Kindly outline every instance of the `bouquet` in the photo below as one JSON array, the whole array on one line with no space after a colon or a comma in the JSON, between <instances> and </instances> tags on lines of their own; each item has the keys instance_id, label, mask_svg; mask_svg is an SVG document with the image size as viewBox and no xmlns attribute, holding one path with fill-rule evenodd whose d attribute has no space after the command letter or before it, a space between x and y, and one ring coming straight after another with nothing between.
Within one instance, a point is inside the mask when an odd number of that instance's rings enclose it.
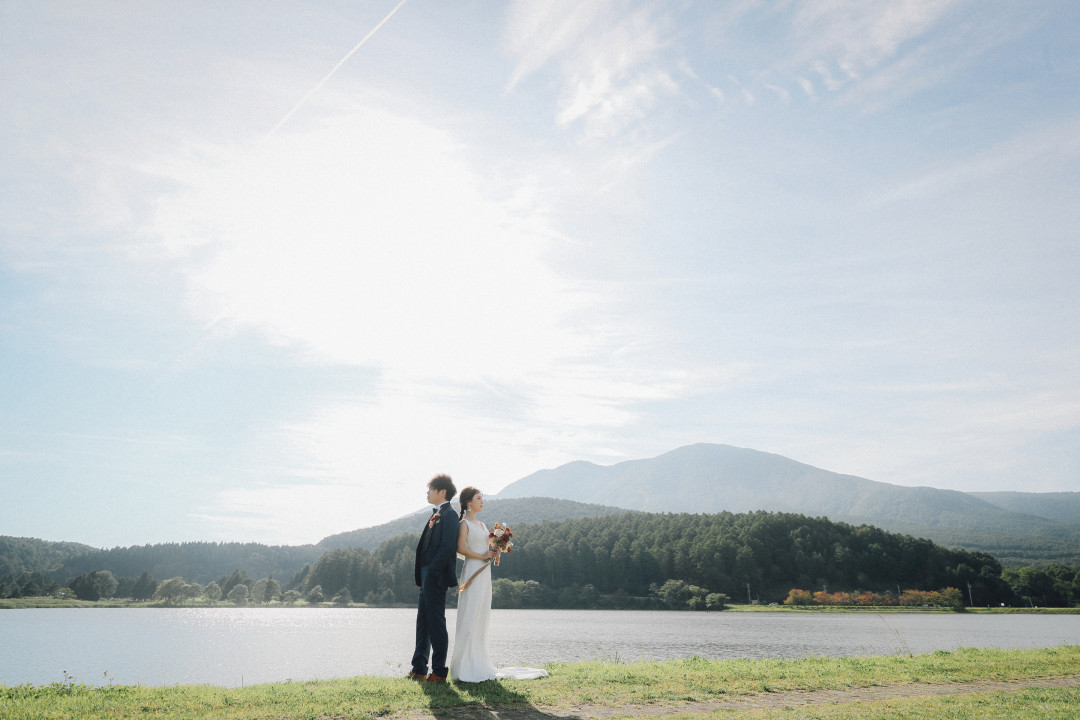
<instances>
[{"instance_id":1,"label":"bouquet","mask_svg":"<svg viewBox=\"0 0 1080 720\"><path fill-rule=\"evenodd\" d=\"M464 592L476 577L482 572L487 569L493 564L498 566L501 553L505 552L507 553L511 552L513 545L513 533L508 525L496 522L494 527L489 533L489 546L494 548L496 552L494 560L489 559L477 570L473 574L467 581L458 588L457 593Z\"/></svg>"},{"instance_id":2,"label":"bouquet","mask_svg":"<svg viewBox=\"0 0 1080 720\"><path fill-rule=\"evenodd\" d=\"M498 553L495 558L494 563L498 567L501 553L510 553L513 546L513 533L509 526L501 523L496 522L493 530L489 532L489 538L491 543Z\"/></svg>"}]
</instances>

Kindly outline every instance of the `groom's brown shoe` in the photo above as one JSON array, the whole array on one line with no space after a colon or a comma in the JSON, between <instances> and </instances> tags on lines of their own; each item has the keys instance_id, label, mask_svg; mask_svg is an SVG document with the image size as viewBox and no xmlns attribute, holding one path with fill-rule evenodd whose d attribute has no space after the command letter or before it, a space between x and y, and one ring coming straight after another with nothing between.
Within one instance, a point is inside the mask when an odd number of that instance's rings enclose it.
<instances>
[{"instance_id":1,"label":"groom's brown shoe","mask_svg":"<svg viewBox=\"0 0 1080 720\"><path fill-rule=\"evenodd\" d=\"M446 677L437 675L433 673L428 675L426 679L427 683L446 683Z\"/></svg>"},{"instance_id":2,"label":"groom's brown shoe","mask_svg":"<svg viewBox=\"0 0 1080 720\"><path fill-rule=\"evenodd\" d=\"M414 672L410 672L406 675L406 679L410 679L420 681L425 681L426 675Z\"/></svg>"}]
</instances>

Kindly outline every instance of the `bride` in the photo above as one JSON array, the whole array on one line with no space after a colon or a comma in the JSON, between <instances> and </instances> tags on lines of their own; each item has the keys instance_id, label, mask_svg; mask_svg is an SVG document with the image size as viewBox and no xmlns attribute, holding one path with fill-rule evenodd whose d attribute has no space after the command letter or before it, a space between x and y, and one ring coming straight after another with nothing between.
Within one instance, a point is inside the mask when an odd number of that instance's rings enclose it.
<instances>
[{"instance_id":1,"label":"bride","mask_svg":"<svg viewBox=\"0 0 1080 720\"><path fill-rule=\"evenodd\" d=\"M491 569L484 566L498 558L499 552L489 545L489 530L476 516L484 507L483 497L479 490L468 486L460 492L461 519L456 552L465 559L459 585L465 584L479 570L483 569L459 595L457 612L454 648L450 666L450 676L456 682L479 682L502 678L529 679L547 676L547 672L542 669L518 667L497 669L491 659L488 644L488 635L492 589Z\"/></svg>"}]
</instances>

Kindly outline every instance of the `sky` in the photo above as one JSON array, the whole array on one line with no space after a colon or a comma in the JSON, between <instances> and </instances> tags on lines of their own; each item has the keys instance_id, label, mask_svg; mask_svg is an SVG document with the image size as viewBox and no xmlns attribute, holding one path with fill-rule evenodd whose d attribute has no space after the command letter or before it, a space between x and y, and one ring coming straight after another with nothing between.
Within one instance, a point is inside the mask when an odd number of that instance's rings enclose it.
<instances>
[{"instance_id":1,"label":"sky","mask_svg":"<svg viewBox=\"0 0 1080 720\"><path fill-rule=\"evenodd\" d=\"M373 0L364 2L0 1L0 534L112 547L198 540L301 544L390 520L425 507L426 481L441 472L490 494L536 471L581 459L607 465L707 441L771 452L832 471L902 485L974 491L1080 491L1080 90L1080 3L984 0L479 1Z\"/></svg>"}]
</instances>

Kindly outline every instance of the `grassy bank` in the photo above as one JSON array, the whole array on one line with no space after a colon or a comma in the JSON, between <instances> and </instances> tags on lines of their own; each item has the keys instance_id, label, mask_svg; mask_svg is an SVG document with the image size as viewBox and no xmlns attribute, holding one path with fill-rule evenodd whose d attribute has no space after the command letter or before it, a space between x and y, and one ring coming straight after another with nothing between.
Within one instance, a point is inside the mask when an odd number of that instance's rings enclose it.
<instances>
[{"instance_id":1,"label":"grassy bank","mask_svg":"<svg viewBox=\"0 0 1080 720\"><path fill-rule=\"evenodd\" d=\"M901 657L823 658L791 660L707 660L696 658L678 661L625 663L595 662L549 665L551 676L542 680L430 685L402 679L368 677L312 682L287 682L232 689L203 686L144 687L122 686L91 687L68 683L0 688L0 717L9 720L116 720L132 718L240 720L326 720L340 718L417 717L488 707L512 709L541 718L551 715L566 716L585 706L600 707L608 717L636 714L634 705L667 706L672 714L682 712L684 703L791 693L926 684L1066 677L1077 674L1080 663L1080 645L1036 650L962 650ZM971 704L973 713L989 707L965 696L856 704L843 715L811 715L806 708L788 717L775 710L761 717L909 718L919 720L944 717L973 718L1007 717L1013 720L1055 717L1053 706L1067 707L1074 717L1080 694L1076 688L1031 689L1044 714L1026 716L1018 711L1000 715L944 713L942 708ZM712 710L713 717L759 717L751 710ZM889 709L891 703L905 714L862 714L876 707Z\"/></svg>"},{"instance_id":2,"label":"grassy bank","mask_svg":"<svg viewBox=\"0 0 1080 720\"><path fill-rule=\"evenodd\" d=\"M279 602L238 606L225 600L211 603L201 600L192 603L186 602L181 605L169 605L154 601L140 602L116 599L93 601L84 601L72 598L35 597L0 599L0 609L61 608L159 608L163 607L230 608L240 607L249 608L278 608L343 607L329 602L313 606L305 602L292 605L285 605ZM728 606L724 612L812 612L825 613L848 612L902 613L952 613L957 611L950 608L933 607L877 606L840 606L804 605L800 606L733 604ZM1065 614L1080 614L1080 607L1066 608L1019 607L968 607L962 611L976 613ZM361 603L352 603L346 607L356 608L385 607L412 608L416 606L405 604L383 605L373 605Z\"/></svg>"},{"instance_id":3,"label":"grassy bank","mask_svg":"<svg viewBox=\"0 0 1080 720\"><path fill-rule=\"evenodd\" d=\"M16 598L0 599L0 610L11 609L54 608L106 608L129 607L144 607L150 605L146 603L137 603L132 601L116 600L83 601L73 598L32 597L34 598Z\"/></svg>"},{"instance_id":4,"label":"grassy bank","mask_svg":"<svg viewBox=\"0 0 1080 720\"><path fill-rule=\"evenodd\" d=\"M804 613L808 612L829 613L859 612L864 613L925 613L948 614L959 612L951 608L939 607L879 606L844 606L810 605L791 606L781 605L730 605L725 612L787 612ZM960 612L987 614L1080 614L1080 607L1060 608L1028 607L1024 606L1012 607L974 607L964 607Z\"/></svg>"}]
</instances>

